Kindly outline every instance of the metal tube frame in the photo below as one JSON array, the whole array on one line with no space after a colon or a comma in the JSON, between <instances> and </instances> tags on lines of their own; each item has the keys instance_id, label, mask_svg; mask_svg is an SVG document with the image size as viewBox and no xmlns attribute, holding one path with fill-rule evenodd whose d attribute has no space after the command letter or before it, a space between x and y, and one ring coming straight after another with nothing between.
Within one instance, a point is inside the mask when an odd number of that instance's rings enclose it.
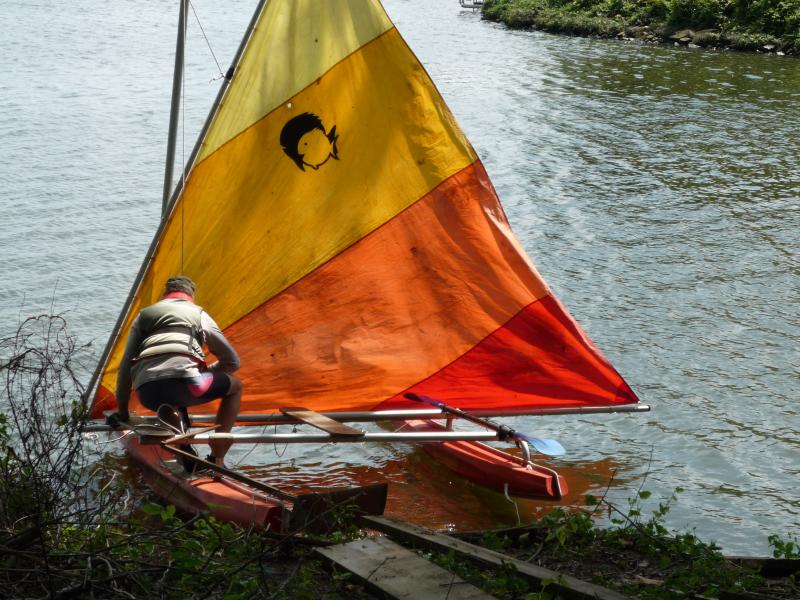
<instances>
[{"instance_id":1,"label":"metal tube frame","mask_svg":"<svg viewBox=\"0 0 800 600\"><path fill-rule=\"evenodd\" d=\"M320 414L340 422L368 422L448 418L438 407L430 409L369 411L363 412L329 412ZM577 407L558 409L541 409L522 412L508 411L474 410L470 414L481 417L544 416L648 412L651 408L647 405L633 404L613 407ZM236 426L249 426L269 424L286 425L301 424L299 420L280 413L239 414ZM88 432L111 431L110 427L104 424L94 423L85 425L83 431ZM211 422L215 420L215 415L190 415L192 422ZM155 416L141 417L141 423L154 424L158 422Z\"/></svg>"},{"instance_id":2,"label":"metal tube frame","mask_svg":"<svg viewBox=\"0 0 800 600\"><path fill-rule=\"evenodd\" d=\"M424 442L460 441L495 441L499 439L495 432L455 431L433 431L431 432L405 432L401 433L387 432L368 432L361 436L340 436L322 433L247 434L231 433L208 433L196 435L191 438L191 443L208 443L212 440L217 439L229 440L235 443L248 443L252 444L269 443L285 444L292 443L332 443L397 442L419 443Z\"/></svg>"}]
</instances>

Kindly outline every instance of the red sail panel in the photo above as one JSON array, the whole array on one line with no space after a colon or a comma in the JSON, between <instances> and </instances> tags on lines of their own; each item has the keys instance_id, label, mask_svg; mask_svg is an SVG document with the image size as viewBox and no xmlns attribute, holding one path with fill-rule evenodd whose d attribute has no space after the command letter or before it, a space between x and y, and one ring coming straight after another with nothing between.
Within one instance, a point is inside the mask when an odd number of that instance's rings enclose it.
<instances>
[{"instance_id":1,"label":"red sail panel","mask_svg":"<svg viewBox=\"0 0 800 600\"><path fill-rule=\"evenodd\" d=\"M427 395L465 410L480 409L515 412L534 406L558 408L636 403L638 399L632 390L612 366L602 355L554 296L549 295L526 307L507 323L452 363L406 391ZM399 394L380 405L376 409L418 408L419 404L406 400Z\"/></svg>"}]
</instances>

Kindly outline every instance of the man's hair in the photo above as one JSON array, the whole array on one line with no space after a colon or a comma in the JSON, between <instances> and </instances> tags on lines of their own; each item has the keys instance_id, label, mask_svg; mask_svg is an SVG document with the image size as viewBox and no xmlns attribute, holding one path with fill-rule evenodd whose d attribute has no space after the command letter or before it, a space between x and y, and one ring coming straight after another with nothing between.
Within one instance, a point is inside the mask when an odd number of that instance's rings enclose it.
<instances>
[{"instance_id":1,"label":"man's hair","mask_svg":"<svg viewBox=\"0 0 800 600\"><path fill-rule=\"evenodd\" d=\"M179 275L180 276L175 276L168 279L165 285L165 293L176 292L182 292L194 296L196 292L196 286L190 278L185 276Z\"/></svg>"}]
</instances>

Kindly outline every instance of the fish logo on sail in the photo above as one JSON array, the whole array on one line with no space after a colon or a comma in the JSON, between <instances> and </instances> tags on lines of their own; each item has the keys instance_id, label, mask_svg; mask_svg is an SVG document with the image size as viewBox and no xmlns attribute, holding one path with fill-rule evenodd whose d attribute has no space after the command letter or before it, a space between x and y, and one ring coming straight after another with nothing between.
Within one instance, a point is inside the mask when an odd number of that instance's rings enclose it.
<instances>
[{"instance_id":1,"label":"fish logo on sail","mask_svg":"<svg viewBox=\"0 0 800 600\"><path fill-rule=\"evenodd\" d=\"M294 161L299 168L304 171L306 166L316 171L331 158L339 160L337 144L338 137L335 124L328 133L320 118L315 114L306 112L290 119L283 127L280 136L280 143L285 154Z\"/></svg>"}]
</instances>

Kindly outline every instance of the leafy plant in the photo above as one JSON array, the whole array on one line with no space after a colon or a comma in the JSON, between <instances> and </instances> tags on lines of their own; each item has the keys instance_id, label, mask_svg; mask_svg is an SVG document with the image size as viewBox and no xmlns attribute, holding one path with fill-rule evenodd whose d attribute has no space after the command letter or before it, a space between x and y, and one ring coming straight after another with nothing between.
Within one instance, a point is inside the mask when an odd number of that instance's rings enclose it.
<instances>
[{"instance_id":1,"label":"leafy plant","mask_svg":"<svg viewBox=\"0 0 800 600\"><path fill-rule=\"evenodd\" d=\"M769 535L768 540L770 545L773 549L773 555L775 558L794 559L800 559L800 543L796 537L789 541L785 541L776 535Z\"/></svg>"},{"instance_id":2,"label":"leafy plant","mask_svg":"<svg viewBox=\"0 0 800 600\"><path fill-rule=\"evenodd\" d=\"M721 24L722 7L721 0L670 0L668 6L669 10L668 15L668 23L673 26L678 27L684 26L696 29L706 29L719 27Z\"/></svg>"}]
</instances>

